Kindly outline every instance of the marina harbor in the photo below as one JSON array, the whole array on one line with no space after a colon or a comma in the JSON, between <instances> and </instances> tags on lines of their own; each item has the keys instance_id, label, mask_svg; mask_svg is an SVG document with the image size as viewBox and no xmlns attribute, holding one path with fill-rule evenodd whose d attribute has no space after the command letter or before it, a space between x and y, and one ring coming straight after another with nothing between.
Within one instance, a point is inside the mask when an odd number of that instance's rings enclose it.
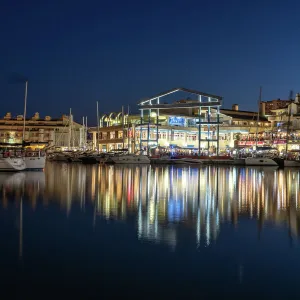
<instances>
[{"instance_id":1,"label":"marina harbor","mask_svg":"<svg viewBox=\"0 0 300 300\"><path fill-rule=\"evenodd\" d=\"M261 300L300 300L299 280L300 260L300 136L299 21L300 1L167 1L16 1L1 2L0 88L1 92L0 133L0 284L2 300L68 299L91 300L133 299L150 300Z\"/></svg>"},{"instance_id":2,"label":"marina harbor","mask_svg":"<svg viewBox=\"0 0 300 300\"><path fill-rule=\"evenodd\" d=\"M97 127L89 127L87 117L82 117L82 124L75 121L71 108L68 116L64 115L59 119L53 119L48 115L42 120L37 112L31 119L27 119L20 115L15 118L8 112L0 122L1 152L1 159L0 170L44 169L46 159L56 161L92 163L135 164L189 164L240 165L292 167L299 167L300 141L300 94L290 94L289 100L282 100L262 101L262 88L260 91L257 112L239 110L238 104L234 104L231 109L224 109L221 96L214 95L184 88L176 88L143 100L137 104L140 114L131 114L129 106L126 113L123 105L121 112L115 112L101 115L97 104ZM26 81L24 113L26 112L27 94L27 83ZM170 95L176 96L178 100L166 101ZM184 99L182 94L189 94Z\"/></svg>"}]
</instances>

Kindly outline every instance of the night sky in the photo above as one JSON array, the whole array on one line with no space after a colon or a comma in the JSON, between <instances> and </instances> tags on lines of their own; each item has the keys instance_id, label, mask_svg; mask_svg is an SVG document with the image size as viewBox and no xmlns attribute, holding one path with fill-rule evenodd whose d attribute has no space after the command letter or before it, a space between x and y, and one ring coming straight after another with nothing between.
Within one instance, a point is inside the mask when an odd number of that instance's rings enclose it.
<instances>
[{"instance_id":1,"label":"night sky","mask_svg":"<svg viewBox=\"0 0 300 300\"><path fill-rule=\"evenodd\" d=\"M178 86L224 96L224 107L230 107L234 103L239 103L242 110L256 110L259 91L259 86L263 85L263 100L269 100L278 98L287 99L290 89L300 93L300 1L232 1L228 0L194 1L154 1L100 1L38 1L2 0L0 10L0 61L1 115L10 110L14 115L22 114L23 104L24 84L12 84L11 78L14 71L29 78L28 103L28 112L31 116L37 110L42 116L49 115L57 117L64 113L68 113L70 106L78 120L84 115L88 116L90 123L96 123L96 101L99 101L100 112L119 111L122 105L129 105L136 111L136 103L141 99Z\"/></svg>"}]
</instances>

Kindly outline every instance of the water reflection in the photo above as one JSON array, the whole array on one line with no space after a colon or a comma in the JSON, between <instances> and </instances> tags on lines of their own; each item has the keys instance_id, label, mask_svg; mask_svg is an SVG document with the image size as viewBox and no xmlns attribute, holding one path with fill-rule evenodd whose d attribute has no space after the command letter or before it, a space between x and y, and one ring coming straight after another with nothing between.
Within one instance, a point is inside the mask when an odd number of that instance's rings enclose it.
<instances>
[{"instance_id":1,"label":"water reflection","mask_svg":"<svg viewBox=\"0 0 300 300\"><path fill-rule=\"evenodd\" d=\"M2 206L6 208L9 202L15 202L21 208L20 204L25 200L34 210L39 200L43 207L55 202L68 214L72 213L72 207L76 205L83 210L88 206L93 208L94 212L93 222L97 227L97 218L124 220L136 219L137 235L139 239L154 242L163 242L175 248L179 239L180 225L192 229L195 245L199 246L203 245L207 246L217 239L224 223L229 223L235 226L239 226L239 218L252 218L256 220L258 233L262 231L264 226L270 222L287 228L287 234L292 238L299 237L299 170L280 170L269 168L262 169L258 168L212 167L208 166L199 168L164 166L88 166L76 164L49 163L44 172L28 172L12 174L0 174L0 187L2 198Z\"/></svg>"},{"instance_id":2,"label":"water reflection","mask_svg":"<svg viewBox=\"0 0 300 300\"><path fill-rule=\"evenodd\" d=\"M30 172L10 173L0 172L0 190L2 201L2 205L5 209L7 206L9 201L14 201L18 204L22 197L26 197L26 199L30 202L32 207L35 208L38 198L43 199L45 196L45 172Z\"/></svg>"}]
</instances>

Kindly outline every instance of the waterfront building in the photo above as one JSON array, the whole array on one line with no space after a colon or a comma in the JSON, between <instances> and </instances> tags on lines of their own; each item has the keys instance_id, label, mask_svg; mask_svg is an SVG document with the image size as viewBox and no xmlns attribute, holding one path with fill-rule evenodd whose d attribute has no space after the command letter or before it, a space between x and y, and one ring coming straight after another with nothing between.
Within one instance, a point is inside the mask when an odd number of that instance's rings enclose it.
<instances>
[{"instance_id":1,"label":"waterfront building","mask_svg":"<svg viewBox=\"0 0 300 300\"><path fill-rule=\"evenodd\" d=\"M293 102L293 99L287 100L283 100L279 98L279 99L267 101L261 101L261 111L262 115L272 115L272 111L275 110L284 108L289 104Z\"/></svg>"},{"instance_id":2,"label":"waterfront building","mask_svg":"<svg viewBox=\"0 0 300 300\"><path fill-rule=\"evenodd\" d=\"M68 147L79 147L83 142L84 131L83 126L73 121L72 117L64 115L60 118L54 119L49 116L43 117L42 119L37 111L32 118L26 118L24 138L25 142L28 142L34 146L34 148L55 147L65 148ZM0 119L0 143L22 143L23 135L23 130L24 120L22 115L18 115L17 117L13 117L11 113L8 112L4 117Z\"/></svg>"},{"instance_id":3,"label":"waterfront building","mask_svg":"<svg viewBox=\"0 0 300 300\"><path fill-rule=\"evenodd\" d=\"M271 124L272 130L272 135L273 143L277 146L279 150L285 150L287 142L288 144L287 150L300 150L300 94L296 94L295 99L287 100L277 100L275 105L271 109L269 105L271 101L263 102L262 101L260 105L261 109L261 113L266 116L268 120Z\"/></svg>"},{"instance_id":4,"label":"waterfront building","mask_svg":"<svg viewBox=\"0 0 300 300\"><path fill-rule=\"evenodd\" d=\"M202 152L206 154L223 154L234 148L239 148L252 147L256 145L256 131L258 135L257 145L265 146L271 144L271 124L266 117L260 116L258 121L257 116L258 112L240 111L237 104L233 105L232 109L221 109L222 97L187 89L175 89L147 99L139 103L140 114L129 115L119 112L101 115L99 123L100 125L99 129L90 127L90 131L93 135L93 141L94 147L104 152L119 149L127 149L132 152L142 149L149 151L153 148L161 147L170 151L188 151L191 153L197 153ZM161 98L169 94L178 92L179 91L184 91L194 95L194 99L182 99L169 103L161 101Z\"/></svg>"}]
</instances>

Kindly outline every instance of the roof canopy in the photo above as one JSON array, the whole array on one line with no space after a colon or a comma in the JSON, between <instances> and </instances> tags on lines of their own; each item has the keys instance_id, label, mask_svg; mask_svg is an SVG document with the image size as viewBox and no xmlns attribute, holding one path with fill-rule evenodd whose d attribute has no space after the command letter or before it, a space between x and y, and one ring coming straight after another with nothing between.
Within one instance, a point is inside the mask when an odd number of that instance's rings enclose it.
<instances>
[{"instance_id":1,"label":"roof canopy","mask_svg":"<svg viewBox=\"0 0 300 300\"><path fill-rule=\"evenodd\" d=\"M138 103L138 105L143 106L143 108L156 108L162 109L173 108L191 107L208 106L216 106L221 105L222 99L222 97L220 96L210 94L201 92L196 90L193 90L185 88L175 88L165 92L157 94L158 95L143 100ZM171 104L160 104L159 100L160 98L180 91L185 92L199 96L199 101L193 100L187 101L184 103L180 102L176 102ZM202 96L208 98L208 101L202 102L201 99ZM152 103L152 100L156 100L156 104ZM198 104L201 103L200 105Z\"/></svg>"}]
</instances>

